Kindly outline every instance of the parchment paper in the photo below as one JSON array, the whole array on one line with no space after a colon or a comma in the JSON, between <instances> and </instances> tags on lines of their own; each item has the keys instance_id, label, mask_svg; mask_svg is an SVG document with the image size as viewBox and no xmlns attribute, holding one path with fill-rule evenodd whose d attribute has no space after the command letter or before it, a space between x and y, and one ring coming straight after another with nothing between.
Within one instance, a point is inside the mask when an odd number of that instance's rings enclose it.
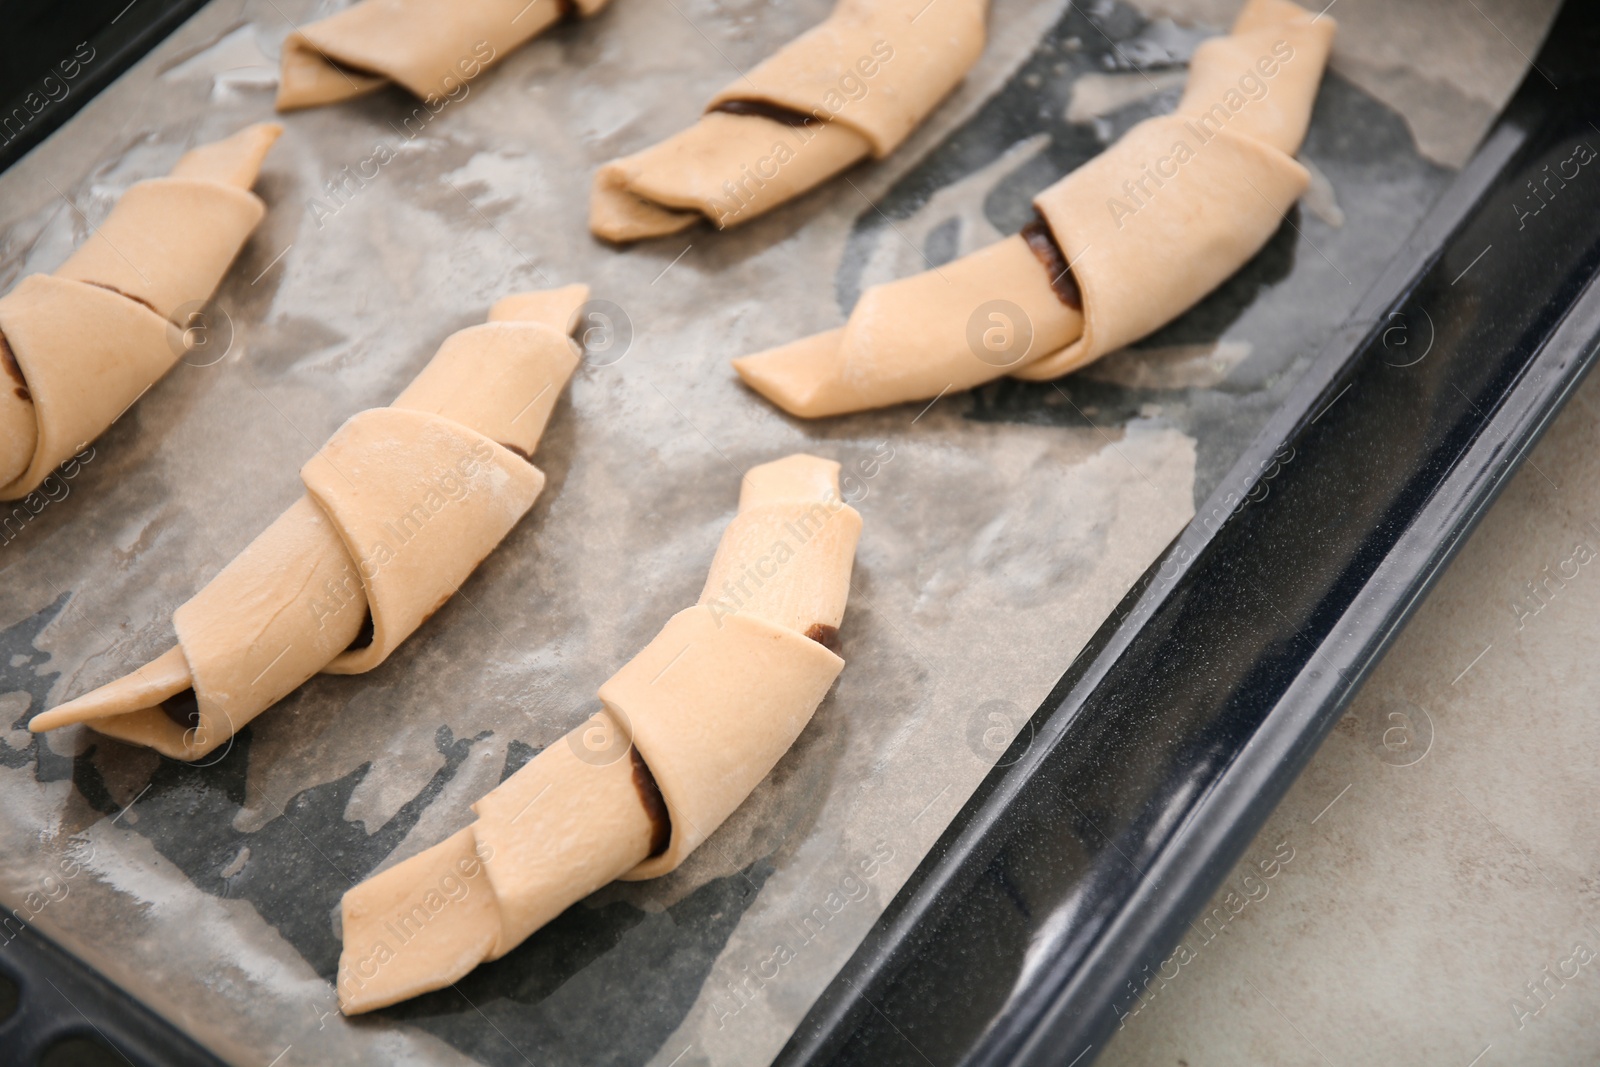
<instances>
[{"instance_id":1,"label":"parchment paper","mask_svg":"<svg viewBox=\"0 0 1600 1067\"><path fill-rule=\"evenodd\" d=\"M727 235L699 229L620 252L591 240L584 219L595 166L681 129L723 82L826 14L826 1L619 0L596 20L559 28L474 82L468 98L424 119L399 91L292 116L258 186L271 210L217 296L208 348L159 383L100 441L57 498L30 508L0 558L0 898L233 1063L749 1064L768 1060L1091 633L1192 513L1449 177L1418 154L1402 118L1335 73L1326 80L1303 154L1317 184L1262 254L1194 311L1135 349L1060 384L1003 383L921 405L812 424L787 419L737 385L726 360L841 322L863 286L949 260L1021 225L1032 194L1177 97L1187 55L1213 28L1147 21L1131 7L996 0L987 53L959 91L894 157ZM351 882L428 846L470 820L469 803L584 717L596 687L697 594L745 467L800 449L839 459L865 526L842 646L849 667L793 750L739 812L673 876L604 890L459 986L353 1021L334 1012L338 897ZM586 280L623 325L577 374L536 456L550 483L533 511L446 606L376 672L314 681L253 723L213 765L189 767L79 731L31 738L27 717L115 677L172 644L171 612L301 493L297 468L352 412L389 402L446 337L510 291ZM269 115L277 48L290 27L332 7L288 0L217 0L0 180L0 286L58 264L131 182L164 172L183 149ZM374 178L348 181L381 154Z\"/></svg>"},{"instance_id":2,"label":"parchment paper","mask_svg":"<svg viewBox=\"0 0 1600 1067\"><path fill-rule=\"evenodd\" d=\"M1315 6L1340 22L1330 66L1403 116L1424 157L1449 166L1463 165L1523 78L1561 4L1557 0L1375 0L1321 0ZM1232 0L1137 0L1135 5L1148 16L1225 24L1238 5Z\"/></svg>"}]
</instances>

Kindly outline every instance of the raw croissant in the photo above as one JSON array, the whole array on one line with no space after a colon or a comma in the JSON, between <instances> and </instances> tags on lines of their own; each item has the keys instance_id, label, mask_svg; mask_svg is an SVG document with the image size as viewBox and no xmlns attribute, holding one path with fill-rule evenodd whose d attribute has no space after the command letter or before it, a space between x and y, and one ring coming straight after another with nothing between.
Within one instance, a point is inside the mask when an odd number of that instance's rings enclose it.
<instances>
[{"instance_id":1,"label":"raw croissant","mask_svg":"<svg viewBox=\"0 0 1600 1067\"><path fill-rule=\"evenodd\" d=\"M793 415L820 417L933 397L1008 375L1035 381L1061 376L1144 336L1180 315L1244 264L1267 242L1310 180L1293 156L1304 136L1336 26L1284 0L1248 0L1229 35L1203 42L1192 59L1187 89L1175 114L1146 119L1110 148L1039 194L1033 202L1042 218L1021 233L929 272L874 287L865 292L843 327L733 361L745 383Z\"/></svg>"},{"instance_id":2,"label":"raw croissant","mask_svg":"<svg viewBox=\"0 0 1600 1067\"><path fill-rule=\"evenodd\" d=\"M882 159L891 153L963 78L983 50L987 0L840 0L831 16L718 93L696 125L635 155L609 162L598 172L591 197L591 231L617 243L676 232L705 217L721 229L749 220L816 186L864 157Z\"/></svg>"},{"instance_id":3,"label":"raw croissant","mask_svg":"<svg viewBox=\"0 0 1600 1067\"><path fill-rule=\"evenodd\" d=\"M184 324L171 322L175 311L207 301L265 212L265 204L250 191L266 154L283 130L276 122L251 126L223 140L195 148L181 157L168 176L133 184L90 238L52 275L29 275L0 301L0 364L12 379L0 393L0 500L18 499L33 491L63 461L97 437L176 363L186 348Z\"/></svg>"},{"instance_id":4,"label":"raw croissant","mask_svg":"<svg viewBox=\"0 0 1600 1067\"><path fill-rule=\"evenodd\" d=\"M829 647L845 610L861 517L839 498L837 463L799 453L746 472L738 513L723 535L698 605L672 616L658 636L599 689L601 712L544 750L473 806L477 821L442 842L349 889L342 901L343 948L338 982L341 1009L347 1014L369 1011L454 982L484 960L499 958L573 903L614 879L643 879L670 872L732 813L793 743L845 664Z\"/></svg>"},{"instance_id":5,"label":"raw croissant","mask_svg":"<svg viewBox=\"0 0 1600 1067\"><path fill-rule=\"evenodd\" d=\"M456 99L464 86L488 67L569 14L592 17L608 0L364 0L334 15L299 28L284 41L276 107L281 111L325 105L369 93L392 81L423 100Z\"/></svg>"},{"instance_id":6,"label":"raw croissant","mask_svg":"<svg viewBox=\"0 0 1600 1067\"><path fill-rule=\"evenodd\" d=\"M229 740L238 729L317 673L354 674L373 669L445 602L531 507L545 481L530 459L559 395L579 361L568 331L589 290L586 285L507 297L490 309L489 322L454 333L391 406L361 412L347 422L300 471L307 492L173 616L179 644L135 672L33 718L28 727L36 733L83 721L99 732L187 761L201 758Z\"/></svg>"}]
</instances>

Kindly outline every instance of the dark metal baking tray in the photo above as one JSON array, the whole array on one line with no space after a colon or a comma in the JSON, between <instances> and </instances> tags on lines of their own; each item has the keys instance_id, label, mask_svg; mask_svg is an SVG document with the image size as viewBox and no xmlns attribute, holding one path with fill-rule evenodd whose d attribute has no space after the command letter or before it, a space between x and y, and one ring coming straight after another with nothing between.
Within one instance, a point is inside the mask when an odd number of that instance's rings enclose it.
<instances>
[{"instance_id":1,"label":"dark metal baking tray","mask_svg":"<svg viewBox=\"0 0 1600 1067\"><path fill-rule=\"evenodd\" d=\"M0 1064L48 1067L106 1067L130 1063L138 1067L213 1067L221 1062L104 978L29 926L8 931L0 956Z\"/></svg>"},{"instance_id":2,"label":"dark metal baking tray","mask_svg":"<svg viewBox=\"0 0 1600 1067\"><path fill-rule=\"evenodd\" d=\"M6 28L0 39L0 172L14 163L79 110L88 101L204 5L205 0L76 0L68 5L49 0L0 0L0 25Z\"/></svg>"},{"instance_id":3,"label":"dark metal baking tray","mask_svg":"<svg viewBox=\"0 0 1600 1067\"><path fill-rule=\"evenodd\" d=\"M1600 156L1600 13L1592 3L1568 2L1515 97L1468 164L1177 541L1121 603L935 846L785 1047L778 1064L1088 1064L1140 992L1139 978L1159 965L1286 791L1394 637L1593 361L1600 333Z\"/></svg>"},{"instance_id":4,"label":"dark metal baking tray","mask_svg":"<svg viewBox=\"0 0 1600 1067\"><path fill-rule=\"evenodd\" d=\"M47 0L0 0L0 107L0 172L11 166L204 5L205 0L99 0L62 4ZM6 927L0 939L0 1066L42 1064L51 1067L96 1067L124 1063L138 1067L208 1067L222 1062L30 926Z\"/></svg>"},{"instance_id":5,"label":"dark metal baking tray","mask_svg":"<svg viewBox=\"0 0 1600 1067\"><path fill-rule=\"evenodd\" d=\"M1596 116L1581 60L1597 54L1593 19L1571 2L1537 68L1491 136L1267 427L1200 510L1198 519L1122 604L1059 685L796 1034L781 1062L1088 1062L1131 999L1126 982L1172 943L1291 781L1383 648L1586 366L1600 319L1590 281L1597 256L1590 220L1600 194L1575 180L1534 219L1505 218L1524 174L1568 157L1547 154ZM103 1037L134 1063L212 1062L204 1052L31 930L0 961L21 984L22 1009L0 1024L0 1062L30 1062L62 1035ZM83 13L97 60L26 131L34 144L200 4L123 1ZM1016 129L974 120L904 183L908 200L927 195L917 182L1005 147L972 145L973 137L1015 138ZM1001 384L977 396L972 418L1028 418L1029 393ZM1096 150L1063 131L1039 166L1061 170ZM70 1011L35 976L72 975ZM20 139L0 147L0 167L27 150ZM21 70L0 96L44 77ZM840 271L841 301L853 300L848 266ZM1000 119L1023 113L996 98Z\"/></svg>"}]
</instances>

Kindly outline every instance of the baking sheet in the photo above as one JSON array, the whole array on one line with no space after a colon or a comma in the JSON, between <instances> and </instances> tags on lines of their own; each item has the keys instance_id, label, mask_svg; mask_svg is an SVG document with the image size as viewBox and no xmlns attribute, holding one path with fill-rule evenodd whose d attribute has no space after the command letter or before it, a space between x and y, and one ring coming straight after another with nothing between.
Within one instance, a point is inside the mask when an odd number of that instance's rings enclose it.
<instances>
[{"instance_id":1,"label":"baking sheet","mask_svg":"<svg viewBox=\"0 0 1600 1067\"><path fill-rule=\"evenodd\" d=\"M0 704L12 729L0 743L0 898L234 1063L752 1063L770 1058L1073 655L1211 488L1449 176L1419 155L1401 116L1335 73L1326 80L1303 154L1317 182L1264 252L1196 310L1133 350L1058 384L996 383L973 394L809 425L786 418L740 388L725 361L841 321L863 286L953 258L1021 225L1031 195L1149 114L1174 105L1188 53L1212 29L1146 20L1130 7L997 2L986 56L950 102L896 155L731 234L697 230L620 252L592 241L584 225L593 168L682 128L716 87L827 13L828 3L617 3L598 18L538 40L474 83L468 98L424 119L398 91L291 117L258 187L271 209L215 300L213 347L157 384L0 549ZM849 668L793 750L739 812L673 876L605 889L458 987L352 1021L336 1015L337 901L346 886L467 824L470 802L584 717L596 687L697 594L744 468L800 448L840 460L865 526L842 647ZM381 669L357 678L318 678L255 722L220 760L193 768L80 732L34 739L20 728L31 714L111 679L171 645L171 612L299 494L298 467L350 413L390 401L451 331L475 322L507 291L585 280L624 326L576 376L535 458L551 480L534 510L448 604ZM0 285L57 265L130 183L165 171L184 148L270 114L276 50L288 29L330 5L218 0L0 181Z\"/></svg>"}]
</instances>

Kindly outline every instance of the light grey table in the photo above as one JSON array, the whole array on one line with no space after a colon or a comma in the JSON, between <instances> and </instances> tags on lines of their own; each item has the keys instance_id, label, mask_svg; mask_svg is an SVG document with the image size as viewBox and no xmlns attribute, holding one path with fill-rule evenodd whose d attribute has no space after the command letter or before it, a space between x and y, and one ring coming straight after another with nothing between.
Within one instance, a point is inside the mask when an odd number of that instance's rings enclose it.
<instances>
[{"instance_id":1,"label":"light grey table","mask_svg":"<svg viewBox=\"0 0 1600 1067\"><path fill-rule=\"evenodd\" d=\"M1099 1062L1105 1065L1302 1065L1430 1064L1442 1067L1600 1063L1600 809L1593 799L1600 780L1600 659L1594 652L1600 625L1600 379L1589 379L1476 531L1171 959L1151 971L1142 999Z\"/></svg>"}]
</instances>

